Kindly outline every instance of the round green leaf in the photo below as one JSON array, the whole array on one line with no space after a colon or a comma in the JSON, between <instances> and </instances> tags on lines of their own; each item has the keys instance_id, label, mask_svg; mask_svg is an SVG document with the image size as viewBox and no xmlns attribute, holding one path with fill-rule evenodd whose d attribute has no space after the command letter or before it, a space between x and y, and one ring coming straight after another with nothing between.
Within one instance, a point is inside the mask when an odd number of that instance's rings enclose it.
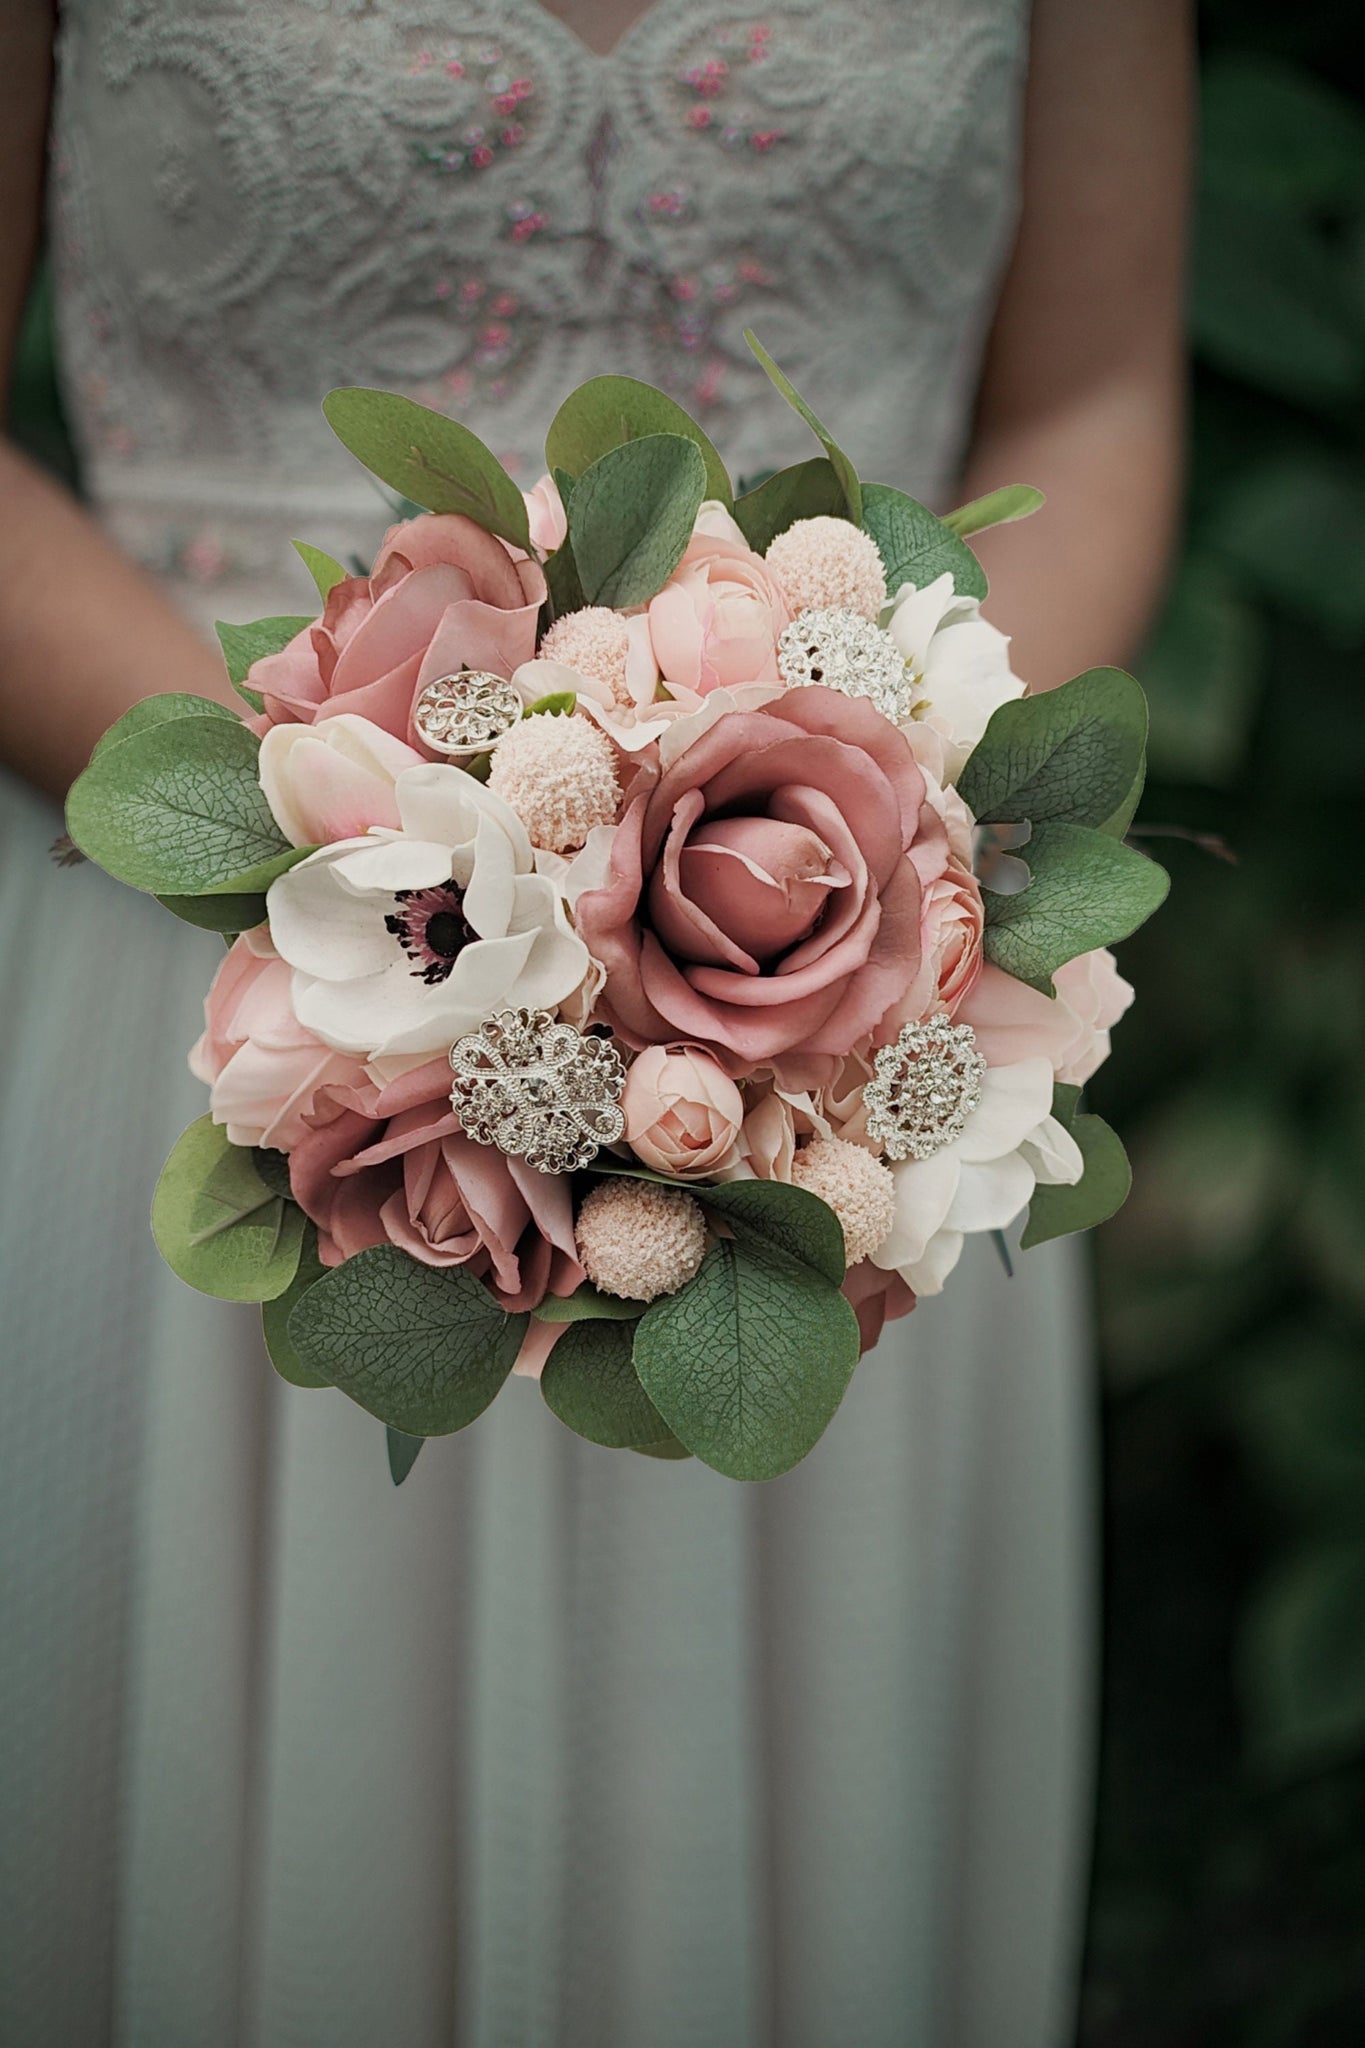
<instances>
[{"instance_id":1,"label":"round green leaf","mask_svg":"<svg viewBox=\"0 0 1365 2048\"><path fill-rule=\"evenodd\" d=\"M611 1177L641 1179L681 1189L718 1214L736 1234L807 1265L839 1287L847 1271L842 1226L827 1204L807 1190L780 1181L743 1180L713 1185L670 1179L643 1168L613 1168ZM616 1314L615 1306L584 1310L591 1314ZM638 1304L620 1304L626 1314L639 1314ZM543 1315L548 1303L534 1313ZM611 1297L598 1297L598 1301L611 1302ZM546 1319L569 1319L551 1314Z\"/></svg>"},{"instance_id":2,"label":"round green leaf","mask_svg":"<svg viewBox=\"0 0 1365 2048\"><path fill-rule=\"evenodd\" d=\"M634 1326L620 1322L578 1322L560 1337L545 1364L540 1383L542 1395L553 1413L571 1430L596 1444L615 1449L667 1442L673 1436L642 1387L632 1361Z\"/></svg>"},{"instance_id":3,"label":"round green leaf","mask_svg":"<svg viewBox=\"0 0 1365 2048\"><path fill-rule=\"evenodd\" d=\"M1037 1185L1031 1202L1020 1246L1026 1250L1057 1237L1088 1229L1112 1216L1127 1198L1132 1178L1125 1150L1116 1133L1098 1116L1085 1114L1074 1117L1069 1126L1086 1162L1081 1180L1073 1185Z\"/></svg>"},{"instance_id":4,"label":"round green leaf","mask_svg":"<svg viewBox=\"0 0 1365 2048\"><path fill-rule=\"evenodd\" d=\"M152 1232L162 1256L177 1276L199 1291L230 1301L265 1302L285 1293L300 1265L305 1219L297 1206L273 1193L261 1179L249 1148L231 1146L223 1129L206 1115L187 1128L175 1145L157 1183L152 1206Z\"/></svg>"},{"instance_id":5,"label":"round green leaf","mask_svg":"<svg viewBox=\"0 0 1365 2048\"><path fill-rule=\"evenodd\" d=\"M546 441L547 465L552 472L576 479L609 450L651 435L671 435L689 439L700 450L706 469L705 495L730 506L733 492L726 469L709 438L685 410L666 394L647 384L631 378L607 375L589 380L566 399L553 420Z\"/></svg>"},{"instance_id":6,"label":"round green leaf","mask_svg":"<svg viewBox=\"0 0 1365 2048\"><path fill-rule=\"evenodd\" d=\"M287 1289L280 1295L262 1305L263 1334L267 1350L277 1372L285 1381L300 1387L314 1389L327 1386L329 1382L306 1366L298 1354L288 1334L288 1319L302 1294L329 1271L318 1258L316 1228L309 1221L304 1230L297 1272Z\"/></svg>"},{"instance_id":7,"label":"round green leaf","mask_svg":"<svg viewBox=\"0 0 1365 2048\"><path fill-rule=\"evenodd\" d=\"M260 742L230 714L179 718L147 728L97 754L70 792L67 809L68 831L82 851L122 882L158 895L247 894L265 888L275 876L304 855L281 834L260 787L257 763Z\"/></svg>"},{"instance_id":8,"label":"round green leaf","mask_svg":"<svg viewBox=\"0 0 1365 2048\"><path fill-rule=\"evenodd\" d=\"M956 591L982 600L988 593L988 581L977 557L953 529L913 498L884 484L863 485L861 524L877 545L885 570L888 589L894 594L906 581L922 589L945 573L951 574Z\"/></svg>"},{"instance_id":9,"label":"round green leaf","mask_svg":"<svg viewBox=\"0 0 1365 2048\"><path fill-rule=\"evenodd\" d=\"M264 710L263 694L246 683L250 668L258 660L281 651L299 632L315 623L311 615L278 615L242 624L217 621L215 627L230 681L240 697L258 714Z\"/></svg>"},{"instance_id":10,"label":"round green leaf","mask_svg":"<svg viewBox=\"0 0 1365 2048\"><path fill-rule=\"evenodd\" d=\"M289 1316L288 1335L304 1365L396 1430L418 1437L451 1433L473 1422L491 1402L513 1367L529 1318L507 1314L484 1285L462 1268L434 1269L389 1245L363 1251L332 1270L306 1291Z\"/></svg>"},{"instance_id":11,"label":"round green leaf","mask_svg":"<svg viewBox=\"0 0 1365 2048\"><path fill-rule=\"evenodd\" d=\"M464 514L486 529L529 552L531 547L526 507L520 490L484 443L465 426L432 409L392 393L356 387L333 390L322 403L325 416L340 440L371 472L415 504L435 512Z\"/></svg>"},{"instance_id":12,"label":"round green leaf","mask_svg":"<svg viewBox=\"0 0 1365 2048\"><path fill-rule=\"evenodd\" d=\"M246 894L221 894L192 896L159 894L157 900L181 920L199 928L234 936L241 932L254 929L267 919L266 897L262 891Z\"/></svg>"},{"instance_id":13,"label":"round green leaf","mask_svg":"<svg viewBox=\"0 0 1365 2048\"><path fill-rule=\"evenodd\" d=\"M1147 727L1147 702L1137 681L1118 669L1090 670L1055 689L1000 705L958 779L958 791L979 821L992 824L1062 820L1075 825L1103 828L1120 838L1135 809L1142 785Z\"/></svg>"},{"instance_id":14,"label":"round green leaf","mask_svg":"<svg viewBox=\"0 0 1365 2048\"><path fill-rule=\"evenodd\" d=\"M1170 884L1165 871L1141 853L1099 831L1058 821L1036 826L1022 851L1032 876L1027 889L1009 897L985 890L986 915L985 950L990 961L1029 985L1051 994L1051 977L1057 968L1081 954L1128 937L1163 902Z\"/></svg>"},{"instance_id":15,"label":"round green leaf","mask_svg":"<svg viewBox=\"0 0 1365 2048\"><path fill-rule=\"evenodd\" d=\"M566 1297L547 1295L531 1313L535 1319L550 1323L565 1323L597 1320L632 1321L638 1318L642 1305L638 1302L602 1293L585 1280L573 1294Z\"/></svg>"},{"instance_id":16,"label":"round green leaf","mask_svg":"<svg viewBox=\"0 0 1365 2048\"><path fill-rule=\"evenodd\" d=\"M92 761L108 749L141 732L188 717L213 717L233 723L239 723L236 712L214 700L187 693L163 693L143 699L136 703L107 729L97 742L91 757Z\"/></svg>"},{"instance_id":17,"label":"round green leaf","mask_svg":"<svg viewBox=\"0 0 1365 2048\"><path fill-rule=\"evenodd\" d=\"M654 434L610 450L587 469L576 485L569 511L571 544L584 596L590 605L628 607L647 602L667 581L691 539L695 518L707 488L704 458L692 441L673 434Z\"/></svg>"},{"instance_id":18,"label":"round green leaf","mask_svg":"<svg viewBox=\"0 0 1365 2048\"><path fill-rule=\"evenodd\" d=\"M847 497L830 460L822 455L777 472L735 501L734 515L751 547L758 553L765 553L772 540L798 520L819 516L848 517Z\"/></svg>"},{"instance_id":19,"label":"round green leaf","mask_svg":"<svg viewBox=\"0 0 1365 2048\"><path fill-rule=\"evenodd\" d=\"M804 1264L745 1240L713 1244L696 1276L682 1290L648 1307L636 1332L634 1363L644 1389L680 1442L710 1467L737 1479L766 1479L784 1473L808 1453L829 1423L850 1380L859 1352L858 1324L849 1304L833 1284Z\"/></svg>"}]
</instances>

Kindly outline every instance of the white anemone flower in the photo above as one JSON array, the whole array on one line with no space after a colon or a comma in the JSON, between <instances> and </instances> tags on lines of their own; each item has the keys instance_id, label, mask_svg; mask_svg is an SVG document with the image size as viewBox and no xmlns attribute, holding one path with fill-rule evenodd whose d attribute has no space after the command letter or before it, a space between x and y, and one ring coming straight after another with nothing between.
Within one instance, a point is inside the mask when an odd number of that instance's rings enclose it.
<instances>
[{"instance_id":1,"label":"white anemone flower","mask_svg":"<svg viewBox=\"0 0 1365 2048\"><path fill-rule=\"evenodd\" d=\"M1084 1160L1073 1138L1050 1113L1055 1073L1045 1057L987 1069L980 1083L980 1101L957 1138L926 1158L893 1164L895 1210L891 1230L871 1258L883 1270L897 1270L918 1296L938 1294L959 1259L966 1234L1005 1228L1022 1213L1038 1183L1075 1184L1084 1170Z\"/></svg>"},{"instance_id":2,"label":"white anemone flower","mask_svg":"<svg viewBox=\"0 0 1365 2048\"><path fill-rule=\"evenodd\" d=\"M1023 695L1025 684L1010 670L1008 637L982 617L978 600L956 593L950 573L921 588L908 583L901 586L882 620L910 669L918 692L912 718L927 723L945 742L944 781L954 781L997 707Z\"/></svg>"},{"instance_id":3,"label":"white anemone flower","mask_svg":"<svg viewBox=\"0 0 1365 2048\"><path fill-rule=\"evenodd\" d=\"M560 893L549 878L537 873L528 834L510 807L470 775L452 765L424 763L399 773L393 789L399 824L323 847L273 882L267 898L271 935L278 953L293 967L292 993L297 1019L334 1048L375 1057L437 1055L500 1009L521 1006L553 1010L580 986L591 965L587 949L571 928Z\"/></svg>"}]
</instances>

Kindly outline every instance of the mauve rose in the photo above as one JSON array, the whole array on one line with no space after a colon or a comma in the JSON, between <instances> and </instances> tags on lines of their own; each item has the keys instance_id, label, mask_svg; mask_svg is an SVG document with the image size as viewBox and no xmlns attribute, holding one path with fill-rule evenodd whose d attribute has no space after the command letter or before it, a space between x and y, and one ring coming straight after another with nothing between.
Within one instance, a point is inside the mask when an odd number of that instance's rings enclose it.
<instances>
[{"instance_id":1,"label":"mauve rose","mask_svg":"<svg viewBox=\"0 0 1365 2048\"><path fill-rule=\"evenodd\" d=\"M921 893L945 872L949 851L942 819L926 801L926 781L902 735L868 703L821 687L787 691L757 711L726 712L675 753L655 786L632 797L611 846L608 880L577 899L578 930L607 976L600 1007L627 1043L639 1047L682 1039L710 1046L732 1073L799 1046L803 1055L844 1054L899 1004L919 972Z\"/></svg>"},{"instance_id":2,"label":"mauve rose","mask_svg":"<svg viewBox=\"0 0 1365 2048\"><path fill-rule=\"evenodd\" d=\"M392 1243L429 1266L464 1266L487 1283L509 1313L532 1309L548 1294L570 1294L584 1278L574 1245L571 1189L568 1178L541 1174L492 1147L479 1145L461 1130L449 1104L449 1065L433 1060L380 1090L367 1086L335 1091L335 1116L305 1133L289 1156L293 1194L319 1229L319 1257L330 1266L374 1245Z\"/></svg>"},{"instance_id":3,"label":"mauve rose","mask_svg":"<svg viewBox=\"0 0 1365 2048\"><path fill-rule=\"evenodd\" d=\"M351 1055L335 1051L297 1021L291 1000L292 969L275 954L265 931L239 936L218 969L205 1000L205 1030L190 1053L191 1071L210 1086L210 1111L234 1144L287 1150L301 1141L327 1087L362 1084L364 1066ZM332 1105L324 1099L321 1114L333 1114Z\"/></svg>"},{"instance_id":4,"label":"mauve rose","mask_svg":"<svg viewBox=\"0 0 1365 2048\"><path fill-rule=\"evenodd\" d=\"M1060 1083L1083 1085L1110 1054L1110 1031L1131 1004L1135 991L1119 974L1112 953L1098 949L1072 959L1054 973L1055 998L1049 998L992 965L985 966L966 1002L958 1010L958 1021L972 1024L979 1050L991 1066L1006 1065L1041 1056L1049 1060Z\"/></svg>"},{"instance_id":5,"label":"mauve rose","mask_svg":"<svg viewBox=\"0 0 1365 2048\"><path fill-rule=\"evenodd\" d=\"M730 1163L744 1115L744 1104L738 1088L710 1053L699 1047L649 1047L633 1062L628 1073L622 1104L626 1116L625 1137L640 1160L657 1171L677 1179L717 1173Z\"/></svg>"},{"instance_id":6,"label":"mauve rose","mask_svg":"<svg viewBox=\"0 0 1365 2048\"><path fill-rule=\"evenodd\" d=\"M422 747L410 721L414 700L427 683L462 668L480 668L508 677L535 653L537 617L546 594L543 571L464 515L425 514L389 529L368 577L345 577L328 593L321 618L301 631L280 652L253 663L247 680L265 699L264 716L249 722L261 733L274 724L315 721L339 713L357 713L405 742Z\"/></svg>"},{"instance_id":7,"label":"mauve rose","mask_svg":"<svg viewBox=\"0 0 1365 2048\"><path fill-rule=\"evenodd\" d=\"M762 559L751 550L735 528L734 537L698 526L675 572L649 604L647 613L652 649L665 682L699 693L756 681L778 682L777 639L792 619L785 593Z\"/></svg>"},{"instance_id":8,"label":"mauve rose","mask_svg":"<svg viewBox=\"0 0 1365 2048\"><path fill-rule=\"evenodd\" d=\"M866 1353L878 1342L886 1322L903 1316L915 1308L917 1297L898 1272L880 1270L868 1259L848 1270L842 1290L854 1310L859 1325L861 1353Z\"/></svg>"}]
</instances>

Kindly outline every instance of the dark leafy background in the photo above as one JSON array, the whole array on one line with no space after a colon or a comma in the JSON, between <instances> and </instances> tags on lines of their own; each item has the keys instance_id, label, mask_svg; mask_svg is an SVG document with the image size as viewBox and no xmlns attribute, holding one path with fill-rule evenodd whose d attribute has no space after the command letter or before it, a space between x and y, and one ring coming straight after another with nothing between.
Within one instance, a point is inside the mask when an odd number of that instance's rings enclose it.
<instances>
[{"instance_id":1,"label":"dark leafy background","mask_svg":"<svg viewBox=\"0 0 1365 2048\"><path fill-rule=\"evenodd\" d=\"M1356 852L1365 798L1365 19L1338 0L1206 0L1200 10L1204 142L1191 324L1196 367L1188 512L1179 575L1140 672L1152 698L1152 780L1143 819L1222 837L1240 857L1235 868L1179 839L1152 846L1174 875L1169 905L1123 953L1142 998L1092 1096L1131 1143L1137 1182L1131 1205L1098 1239L1099 1299L1105 1361L1106 1627L1098 1840L1079 2035L1081 2048L1331 2048L1365 2039L1365 1049L1365 933ZM40 283L26 325L14 405L17 432L52 467L73 476L52 373L46 291Z\"/></svg>"}]
</instances>

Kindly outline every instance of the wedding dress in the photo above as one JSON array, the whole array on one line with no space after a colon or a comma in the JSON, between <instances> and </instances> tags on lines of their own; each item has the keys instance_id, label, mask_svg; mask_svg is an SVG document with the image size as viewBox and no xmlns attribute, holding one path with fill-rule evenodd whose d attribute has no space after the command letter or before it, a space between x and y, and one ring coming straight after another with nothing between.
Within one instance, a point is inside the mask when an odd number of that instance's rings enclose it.
<instances>
[{"instance_id":1,"label":"wedding dress","mask_svg":"<svg viewBox=\"0 0 1365 2048\"><path fill-rule=\"evenodd\" d=\"M196 1298L159 1267L145 1219L157 1167L203 1098L184 1066L219 946L99 875L49 862L56 813L11 783L0 811L2 1274L7 1407L0 1439L5 1847L0 1888L0 2038L18 2048L894 2048L1041 2048L1068 2038L1084 1866L1090 1691L1089 1386L1077 1268L1066 1245L1023 1256L1012 1282L977 1240L946 1294L891 1328L806 1464L762 1488L579 1442L518 1379L469 1433L427 1446L402 1491L391 1488L381 1427L341 1397L275 1381L250 1311ZM695 410L738 473L804 458L814 445L757 371L740 335L752 325L867 473L940 501L950 489L1014 212L1026 20L1018 0L781 0L753 17L715 0L657 0L609 57L597 57L534 0L69 0L60 11L51 226L64 380L92 504L109 529L202 624L311 607L292 535L344 556L373 547L389 515L377 489L329 438L317 400L338 382L394 387L458 413L529 483L553 407L578 381L609 368L665 385Z\"/></svg>"}]
</instances>

